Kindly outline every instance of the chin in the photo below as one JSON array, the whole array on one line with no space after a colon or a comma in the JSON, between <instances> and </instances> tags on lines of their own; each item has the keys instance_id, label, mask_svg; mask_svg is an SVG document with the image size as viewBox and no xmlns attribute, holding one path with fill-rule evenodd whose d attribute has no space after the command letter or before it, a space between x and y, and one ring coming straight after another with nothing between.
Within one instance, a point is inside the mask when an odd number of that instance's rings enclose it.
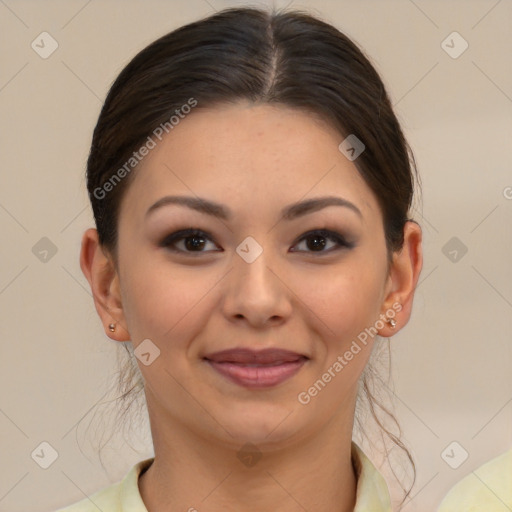
<instances>
[{"instance_id":1,"label":"chin","mask_svg":"<svg viewBox=\"0 0 512 512\"><path fill-rule=\"evenodd\" d=\"M300 427L297 423L291 407L277 404L254 403L240 408L237 412L233 411L229 417L225 417L221 422L231 435L230 440L242 445L248 442L252 443L258 446L268 445L269 446L276 444L285 445L292 442L297 436Z\"/></svg>"}]
</instances>

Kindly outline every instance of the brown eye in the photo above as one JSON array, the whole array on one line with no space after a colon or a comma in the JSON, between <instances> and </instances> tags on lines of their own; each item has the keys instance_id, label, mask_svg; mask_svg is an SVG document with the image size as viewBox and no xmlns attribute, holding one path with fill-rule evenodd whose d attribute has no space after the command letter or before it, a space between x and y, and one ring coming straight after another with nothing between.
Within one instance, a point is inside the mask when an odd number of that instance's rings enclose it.
<instances>
[{"instance_id":1,"label":"brown eye","mask_svg":"<svg viewBox=\"0 0 512 512\"><path fill-rule=\"evenodd\" d=\"M166 247L175 252L186 253L195 253L212 252L203 250L211 239L210 235L199 229L188 229L175 232L165 237L159 245L162 247ZM177 248L176 245L183 240L183 248Z\"/></svg>"},{"instance_id":2,"label":"brown eye","mask_svg":"<svg viewBox=\"0 0 512 512\"><path fill-rule=\"evenodd\" d=\"M353 248L355 244L347 242L345 238L340 234L336 232L328 230L316 230L307 233L300 238L300 241L305 240L306 252L321 253L329 253L340 248ZM334 243L334 247L329 248L326 250L323 249L328 245L327 239ZM297 252L297 250L293 250L293 252Z\"/></svg>"},{"instance_id":3,"label":"brown eye","mask_svg":"<svg viewBox=\"0 0 512 512\"><path fill-rule=\"evenodd\" d=\"M223 249L204 250L210 242L214 247L217 247L209 234L199 229L191 228L190 229L182 230L175 232L165 237L159 245L177 253L197 255L202 253L217 252L221 252ZM305 249L292 249L292 252L329 253L342 248L350 249L354 247L355 243L350 243L340 234L336 232L328 230L314 230L303 235L298 241L305 244ZM179 243L183 243L181 247L177 247Z\"/></svg>"}]
</instances>

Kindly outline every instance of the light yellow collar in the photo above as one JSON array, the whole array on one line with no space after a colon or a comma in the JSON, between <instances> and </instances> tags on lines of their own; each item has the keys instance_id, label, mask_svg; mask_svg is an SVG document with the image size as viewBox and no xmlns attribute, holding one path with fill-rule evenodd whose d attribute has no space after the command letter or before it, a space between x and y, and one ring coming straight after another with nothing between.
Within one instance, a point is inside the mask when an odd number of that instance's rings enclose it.
<instances>
[{"instance_id":1,"label":"light yellow collar","mask_svg":"<svg viewBox=\"0 0 512 512\"><path fill-rule=\"evenodd\" d=\"M388 487L383 477L355 442L352 441L352 459L357 477L357 482L356 505L353 512L392 512L391 503Z\"/></svg>"}]
</instances>

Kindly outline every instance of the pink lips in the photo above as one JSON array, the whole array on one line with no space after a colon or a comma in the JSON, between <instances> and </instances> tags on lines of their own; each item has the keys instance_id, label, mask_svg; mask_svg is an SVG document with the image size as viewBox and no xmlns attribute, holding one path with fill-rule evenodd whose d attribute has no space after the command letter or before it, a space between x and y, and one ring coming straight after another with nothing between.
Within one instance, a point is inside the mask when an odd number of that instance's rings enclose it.
<instances>
[{"instance_id":1,"label":"pink lips","mask_svg":"<svg viewBox=\"0 0 512 512\"><path fill-rule=\"evenodd\" d=\"M288 379L298 372L308 358L298 353L279 349L267 349L259 351L254 351L249 349L237 348L209 354L204 359L218 372L232 381L242 386L252 388L261 388L274 386Z\"/></svg>"}]
</instances>

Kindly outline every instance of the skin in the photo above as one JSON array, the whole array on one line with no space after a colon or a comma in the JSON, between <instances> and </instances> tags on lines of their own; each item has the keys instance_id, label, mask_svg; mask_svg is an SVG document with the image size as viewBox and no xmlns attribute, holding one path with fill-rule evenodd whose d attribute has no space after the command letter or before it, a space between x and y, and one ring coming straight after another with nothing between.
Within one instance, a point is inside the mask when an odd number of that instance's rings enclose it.
<instances>
[{"instance_id":1,"label":"skin","mask_svg":"<svg viewBox=\"0 0 512 512\"><path fill-rule=\"evenodd\" d=\"M394 255L388 272L382 213L374 195L354 166L337 148L343 138L331 127L309 114L284 107L239 103L192 112L144 158L121 204L117 263L99 244L95 228L83 234L80 262L108 337L119 342L130 340L134 348L149 338L161 353L149 366L137 361L143 377L156 459L139 480L139 490L149 512L196 509L211 512L231 510L296 512L305 510L352 511L355 504L356 479L351 462L350 450L358 381L371 355L374 337L306 406L296 398L315 383L360 334L396 303L402 304L394 330L385 322L378 335L389 338L409 321L415 287L422 267L421 228L414 222L405 223L403 249ZM243 388L220 375L203 360L204 354L236 347L264 348L277 347L305 354L309 359L296 375L275 387L259 390ZM144 218L149 207L165 195L197 196L221 203L234 212L232 220L221 220L179 205L163 206ZM331 206L292 220L278 220L281 209L297 201L328 195L342 197L358 207L361 217L348 207ZM212 234L197 251L183 240L174 243L181 255L158 245L167 235L192 226ZM326 247L315 251L315 244L302 237L307 231L326 228L337 232L356 245L352 248L337 245L335 241L325 237ZM253 237L264 250L256 260L248 264L235 250L247 236ZM255 445L262 456L252 468L242 463L236 455L247 442ZM109 332L109 323L116 322L116 332Z\"/></svg>"}]
</instances>

